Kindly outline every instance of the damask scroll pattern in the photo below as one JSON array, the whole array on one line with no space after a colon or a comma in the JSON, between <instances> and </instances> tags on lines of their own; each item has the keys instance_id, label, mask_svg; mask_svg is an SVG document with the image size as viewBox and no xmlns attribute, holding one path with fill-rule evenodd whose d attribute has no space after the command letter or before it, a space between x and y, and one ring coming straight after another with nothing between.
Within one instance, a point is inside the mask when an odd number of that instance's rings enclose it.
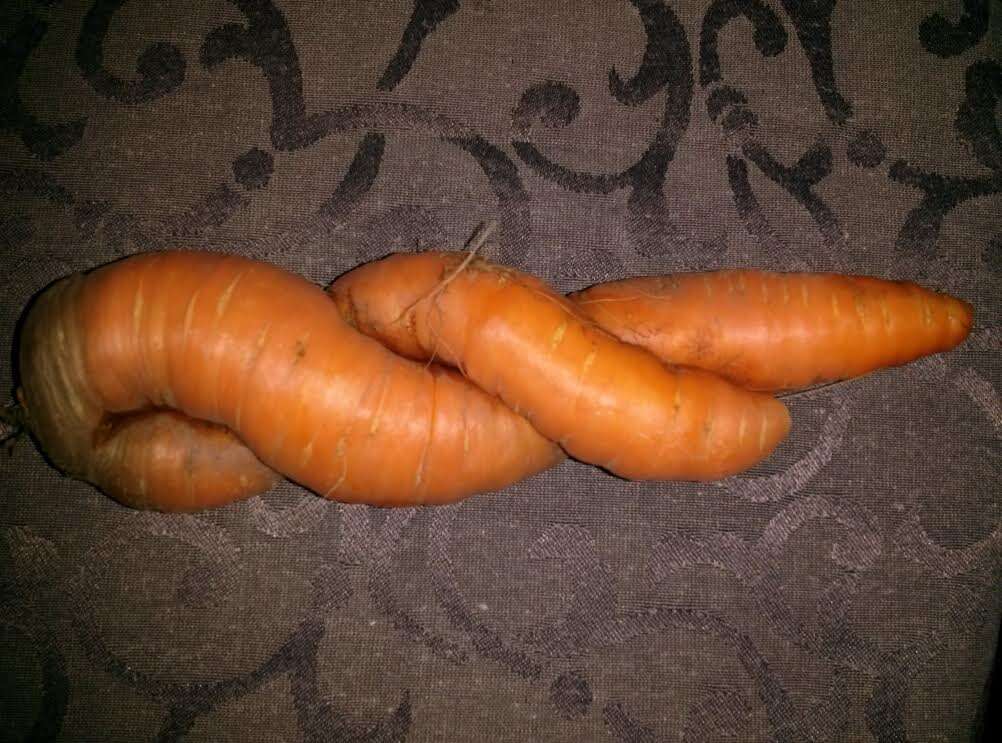
<instances>
[{"instance_id":1,"label":"damask scroll pattern","mask_svg":"<svg viewBox=\"0 0 1002 743\"><path fill-rule=\"evenodd\" d=\"M548 597L552 613L520 628L477 608L463 564L470 544L460 534L484 515L471 506L384 514L304 498L281 509L262 499L241 506L240 518L271 541L303 540L316 558L301 605L290 604L260 657L232 674L194 664L180 680L139 669L101 607L100 586L123 585L140 593L146 573L128 563L136 554L187 555L189 573L178 583L176 605L196 604L197 595L218 587L222 604L237 601L241 556L233 534L208 517L106 516L86 548L60 544L18 527L3 532L16 580L2 582L5 627L35 654L43 678L37 716L26 728L38 741L58 736L75 688L63 651L76 642L92 666L164 712L154 735L163 741L195 737L200 722L231 700L259 693L272 679L285 679L299 734L306 740L403 740L420 726L419 688L403 691L382 715L362 715L324 695L321 659L334 635L325 620L359 600L388 622L399 639L456 669L474 667L508 679L585 737L599 733L620 741L703 740L708 731L734 737L754 728L764 740L839 740L862 723L875 740L906 740L915 678L942 654L948 638L971 637L997 615L1002 522L962 546L943 546L923 523L920 504L909 500L894 517L834 489L831 470L852 440L862 395L854 386L810 393L823 412L775 472L756 473L707 488L760 520L756 528L677 528L664 510L664 529L635 546L643 577L632 578L600 553L600 527L550 517L533 528L527 554L511 555L505 588L549 565L562 575L559 597ZM967 66L953 128L984 172L945 176L912 164L854 121L860 107L840 88L833 42L839 20L836 1L715 0L700 4L643 0L628 3L644 32L635 71L610 66L587 92L558 79L525 83L511 117L511 142L492 141L479 125L399 94L410 75L424 75L422 52L434 34L454 40L473 4L451 0L413 0L392 56L375 64L372 95L349 106L326 100L315 110L303 90L309 76L288 19L295 5L267 0L231 0L242 21L212 26L198 48L197 63L210 76L238 64L263 77L270 102L269 144L247 145L203 193L168 215L133 214L117 205L114 188L102 202L81 200L59 179L59 162L98 119L46 122L23 103L17 86L26 64L47 33L46 9L28 12L5 37L0 56L0 124L45 166L2 168L0 194L43 201L67 212L84 242L99 234L117 254L205 237L252 206L297 155L332 137L358 137L354 153L332 167L320 204L284 235L248 236L247 252L279 260L351 223L385 177L383 171L401 135L445 143L463 156L471 171L443 175L485 180L501 227L499 260L517 264L535 251L533 177L589 200L624 191L626 233L640 259L651 267L683 251L710 256L721 246L697 240L675 222L668 205L670 170L697 115L692 100L703 94L707 115L721 130L719 167L732 192L736 216L761 247L759 257L793 269L838 266L850 247L837 209L824 194L845 162L921 192L899 232L902 253L934 255L944 221L971 198L998 195L1002 151L995 112L1002 87L999 62L976 53ZM762 60L802 52L827 128L784 163L760 129L754 94L732 83L728 45L746 26ZM649 699L606 684L597 657L636 642L656 644L680 633L691 645L721 647L740 677L696 688L690 706L659 722ZM82 82L111 106L148 107L182 93L194 69L175 42L153 41L140 53L132 75L112 73L104 49L126 0L93 0L85 9L74 52ZM622 110L657 104L657 123L636 162L616 173L569 168L532 139L535 125L563 129L584 116L590 95L609 96ZM886 560L915 564L949 595L947 624L887 648L879 632L853 617ZM943 60L976 50L988 33L992 2L964 0L959 16L929 15L912 31L929 54ZM974 406L983 419L971 424L999 439L999 399L990 368L954 368L943 361L918 371ZM755 610L755 617L736 616L677 595L678 576L695 569L720 572ZM775 184L816 226L819 252L786 241L753 185L758 174ZM783 575L798 537L820 528L817 562L830 577L806 603L783 593ZM797 693L794 675L774 658L776 642L788 649L786 659L811 658L832 672L810 703ZM421 545L430 579L425 599L445 620L437 623L408 603L401 577L416 573L406 548ZM441 226L414 205L389 205L380 213L440 240ZM32 216L2 214L2 246L33 247ZM369 219L359 240L371 259L384 249L386 226ZM987 327L972 339L982 356L998 351L997 332ZM619 604L627 588L657 598L645 608ZM69 271L85 266L84 256L42 253ZM978 254L999 275L997 235ZM66 607L62 617L41 614L38 601L45 592L60 596L46 605ZM159 615L149 625L169 637L170 619ZM562 480L544 480L537 486L550 496ZM711 521L722 514L708 505L701 514Z\"/></svg>"},{"instance_id":2,"label":"damask scroll pattern","mask_svg":"<svg viewBox=\"0 0 1002 743\"><path fill-rule=\"evenodd\" d=\"M628 227L636 249L643 255L650 257L664 254L673 245L693 243L693 239L679 228L671 218L665 204L664 186L667 170L682 137L689 125L693 85L690 48L684 28L673 9L659 0L631 0L644 26L646 43L640 67L632 77L624 81L617 69L610 70L608 82L611 95L622 105L638 106L664 90L665 102L660 124L637 162L618 173L599 174L579 172L552 161L529 141L516 139L511 143L519 157L536 173L570 190L585 193L607 193L620 188L630 188ZM552 121L557 124L569 122L576 114L576 106L571 102L576 94L565 86L558 85L532 87L524 93L517 117L523 121L528 112L556 106L565 112Z\"/></svg>"},{"instance_id":3,"label":"damask scroll pattern","mask_svg":"<svg viewBox=\"0 0 1002 743\"><path fill-rule=\"evenodd\" d=\"M750 183L747 163L752 162L767 177L788 192L812 217L835 265L844 246L844 232L834 211L818 194L816 187L833 172L833 153L828 141L818 140L802 154L793 166L783 165L757 137L758 119L744 93L727 84L720 59L719 40L721 31L730 23L742 17L752 24L755 47L763 57L774 57L786 51L789 35L779 17L770 6L759 0L715 0L704 16L700 40L700 84L708 90L707 110L713 120L719 123L725 136L734 142L739 153L727 155L727 171L737 209L748 230L773 251L791 268L804 268L804 262L778 234L759 205ZM837 125L843 125L851 115L851 106L838 91L832 67L830 19L835 0L823 2L783 3L792 20L799 40L811 64L812 78L827 115Z\"/></svg>"},{"instance_id":4,"label":"damask scroll pattern","mask_svg":"<svg viewBox=\"0 0 1002 743\"><path fill-rule=\"evenodd\" d=\"M29 12L23 16L15 27L0 43L0 129L16 131L30 152L42 159L52 159L77 143L81 138L86 122L82 117L67 123L47 124L40 121L26 109L21 100L18 84L28 58L47 32L47 23Z\"/></svg>"},{"instance_id":5,"label":"damask scroll pattern","mask_svg":"<svg viewBox=\"0 0 1002 743\"><path fill-rule=\"evenodd\" d=\"M103 63L103 51L104 41L116 12L130 0L96 0L85 17L79 38L76 55L78 64L84 77L98 93L108 98L127 104L147 103L175 91L183 84L186 65L185 59L175 45L164 42L158 42L146 48L140 56L137 64L138 80L123 80L110 73Z\"/></svg>"},{"instance_id":6,"label":"damask scroll pattern","mask_svg":"<svg viewBox=\"0 0 1002 743\"><path fill-rule=\"evenodd\" d=\"M905 160L897 160L891 165L889 176L894 180L922 191L922 201L909 214L898 239L898 244L902 249L927 253L934 249L945 217L964 202L977 197L990 196L1002 192L1002 139L994 112L999 97L1002 93L1002 66L995 60L982 60L971 64L966 71L965 89L966 97L956 114L955 125L958 135L970 148L976 160L992 174L984 177L946 176L910 165Z\"/></svg>"}]
</instances>

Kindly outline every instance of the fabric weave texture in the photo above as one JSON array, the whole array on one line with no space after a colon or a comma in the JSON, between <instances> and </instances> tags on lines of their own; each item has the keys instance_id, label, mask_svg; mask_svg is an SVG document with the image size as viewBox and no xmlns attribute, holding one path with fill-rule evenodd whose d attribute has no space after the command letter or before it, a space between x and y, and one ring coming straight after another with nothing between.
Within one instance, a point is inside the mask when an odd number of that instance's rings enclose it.
<instances>
[{"instance_id":1,"label":"fabric weave texture","mask_svg":"<svg viewBox=\"0 0 1002 743\"><path fill-rule=\"evenodd\" d=\"M563 292L626 276L733 267L842 272L916 281L972 302L977 318L969 340L953 352L789 399L794 431L770 459L742 476L715 483L631 483L572 460L506 490L440 508L384 510L328 502L288 483L249 501L189 516L125 510L85 484L63 478L23 439L0 459L0 740L205 741L968 741L977 736L1002 608L1002 302L1002 3L997 0L553 0L338 0L23 0L0 5L0 390L12 396L17 323L30 298L55 279L134 253L182 246L235 252L271 261L323 285L358 264L398 251L460 247L480 221L500 225L485 256L535 274Z\"/></svg>"}]
</instances>

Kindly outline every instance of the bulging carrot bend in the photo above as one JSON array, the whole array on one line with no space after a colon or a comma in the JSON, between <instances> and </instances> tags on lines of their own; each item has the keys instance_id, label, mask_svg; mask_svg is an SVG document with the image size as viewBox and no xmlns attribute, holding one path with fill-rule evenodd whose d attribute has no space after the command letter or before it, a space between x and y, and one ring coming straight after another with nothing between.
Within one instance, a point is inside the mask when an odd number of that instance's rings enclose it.
<instances>
[{"instance_id":1,"label":"bulging carrot bend","mask_svg":"<svg viewBox=\"0 0 1002 743\"><path fill-rule=\"evenodd\" d=\"M747 391L704 371L671 369L644 349L621 342L579 315L574 305L532 277L454 253L428 252L417 254L399 254L360 267L337 279L330 290L343 316L365 334L373 336L398 353L417 359L439 359L455 366L486 392L497 396L528 419L544 436L559 443L570 455L631 479L711 479L737 473L767 456L789 431L790 421L786 408L770 396Z\"/></svg>"},{"instance_id":2,"label":"bulging carrot bend","mask_svg":"<svg viewBox=\"0 0 1002 743\"><path fill-rule=\"evenodd\" d=\"M444 502L503 486L554 464L562 457L560 450L496 399L479 391L455 372L406 360L349 328L323 290L278 268L234 256L181 251L140 255L56 283L42 294L26 318L20 350L21 399L33 434L54 463L69 474L89 481L125 504L164 510L196 510L261 492L274 484L278 472L322 495L340 500L392 505Z\"/></svg>"},{"instance_id":3,"label":"bulging carrot bend","mask_svg":"<svg viewBox=\"0 0 1002 743\"><path fill-rule=\"evenodd\" d=\"M90 381L83 325L80 309L85 280L79 274L54 284L39 297L26 317L20 350L21 388L18 395L29 417L29 426L51 460L68 474L91 482L121 502L137 508L156 507L171 510L220 505L272 487L279 477L262 463L227 429L168 410L148 407L130 414L110 416Z\"/></svg>"},{"instance_id":4,"label":"bulging carrot bend","mask_svg":"<svg viewBox=\"0 0 1002 743\"><path fill-rule=\"evenodd\" d=\"M844 275L779 273L750 270L725 270L619 281L595 286L570 296L581 313L624 341L641 346L669 362L708 369L750 389L777 391L851 378L885 367L903 364L925 355L950 350L964 340L972 324L972 307L963 301L910 283Z\"/></svg>"}]
</instances>

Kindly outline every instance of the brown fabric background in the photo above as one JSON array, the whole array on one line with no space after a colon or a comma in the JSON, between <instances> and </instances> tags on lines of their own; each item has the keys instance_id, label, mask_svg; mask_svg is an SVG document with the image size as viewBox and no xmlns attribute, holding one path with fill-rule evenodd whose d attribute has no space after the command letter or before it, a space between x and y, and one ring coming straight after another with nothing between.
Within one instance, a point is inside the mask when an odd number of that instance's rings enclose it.
<instances>
[{"instance_id":1,"label":"brown fabric background","mask_svg":"<svg viewBox=\"0 0 1002 743\"><path fill-rule=\"evenodd\" d=\"M0 5L0 348L12 349L17 319L30 296L55 278L138 251L185 245L256 255L324 283L356 264L395 251L462 244L479 221L496 218L502 227L488 255L542 276L564 291L623 276L731 266L845 271L918 281L975 303L978 319L970 340L955 352L793 399L794 431L774 457L749 474L715 484L627 483L573 461L500 493L437 509L384 511L328 503L288 484L261 498L191 517L132 512L52 470L28 441L0 460L0 740L251 741L965 741L973 737L997 640L1002 564L1000 297L1002 274L1002 139L1000 131L1002 4L996 0L709 0L314 2L259 0L41 0ZM9 395L15 383L9 356L0 367L0 387Z\"/></svg>"}]
</instances>

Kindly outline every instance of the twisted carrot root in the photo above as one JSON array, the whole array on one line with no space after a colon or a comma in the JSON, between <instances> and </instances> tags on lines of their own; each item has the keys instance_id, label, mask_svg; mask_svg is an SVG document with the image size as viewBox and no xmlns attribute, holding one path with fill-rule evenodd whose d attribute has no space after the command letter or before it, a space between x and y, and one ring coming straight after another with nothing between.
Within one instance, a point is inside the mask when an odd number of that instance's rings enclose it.
<instances>
[{"instance_id":1,"label":"twisted carrot root","mask_svg":"<svg viewBox=\"0 0 1002 743\"><path fill-rule=\"evenodd\" d=\"M347 326L324 291L299 277L269 265L234 256L180 251L140 255L61 281L46 291L28 314L20 348L21 398L32 432L55 465L130 506L166 510L195 510L254 495L270 487L281 474L324 496L345 501L392 505L448 502L482 490L495 490L556 463L562 452L498 400L478 390L453 371L406 360Z\"/></svg>"},{"instance_id":2,"label":"twisted carrot root","mask_svg":"<svg viewBox=\"0 0 1002 743\"><path fill-rule=\"evenodd\" d=\"M28 428L56 467L132 507L184 512L211 507L266 491L282 476L332 500L390 506L444 503L505 486L554 465L567 454L630 479L713 479L740 472L768 456L789 431L790 419L782 403L761 392L747 390L708 371L670 366L647 350L612 336L590 298L563 298L531 276L454 253L399 255L355 269L336 281L327 293L296 275L242 257L186 251L138 255L53 284L29 309L21 338L19 396ZM609 330L628 337L621 320L609 319Z\"/></svg>"},{"instance_id":3,"label":"twisted carrot root","mask_svg":"<svg viewBox=\"0 0 1002 743\"><path fill-rule=\"evenodd\" d=\"M439 359L462 370L468 379L521 414L546 438L557 442L571 456L630 479L697 480L715 479L742 471L767 456L786 435L791 421L784 406L770 396L750 392L702 370L669 368L649 352L620 341L579 314L574 304L554 293L537 279L475 259L457 274L454 269L461 256L454 253L427 252L419 254L401 254L357 268L335 282L330 291L343 315L350 318L358 329L401 354L416 359Z\"/></svg>"}]
</instances>

